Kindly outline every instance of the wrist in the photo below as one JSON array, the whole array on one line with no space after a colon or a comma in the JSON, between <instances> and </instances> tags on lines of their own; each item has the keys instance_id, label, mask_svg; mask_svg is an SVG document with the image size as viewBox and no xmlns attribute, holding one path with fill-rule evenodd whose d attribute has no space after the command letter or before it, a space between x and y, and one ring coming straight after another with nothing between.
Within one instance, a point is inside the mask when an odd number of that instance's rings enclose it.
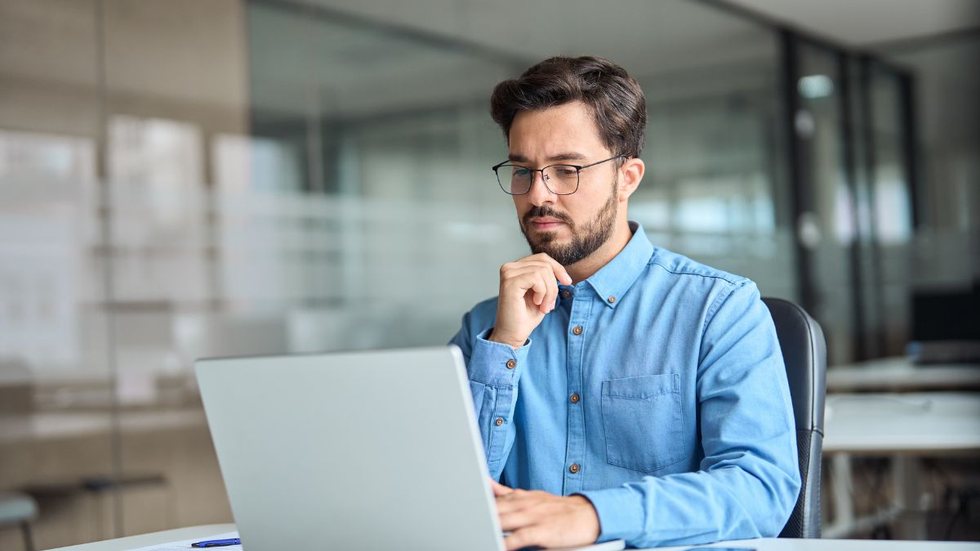
<instances>
[{"instance_id":1,"label":"wrist","mask_svg":"<svg viewBox=\"0 0 980 551\"><path fill-rule=\"evenodd\" d=\"M588 531L592 542L597 541L601 534L601 527L597 512L591 501L585 496L581 494L574 494L567 497L575 502L580 513L580 519L579 524L583 529Z\"/></svg>"},{"instance_id":2,"label":"wrist","mask_svg":"<svg viewBox=\"0 0 980 551\"><path fill-rule=\"evenodd\" d=\"M487 338L487 340L507 345L516 350L524 346L527 341L526 337L523 338L515 337L504 332L493 329Z\"/></svg>"}]
</instances>

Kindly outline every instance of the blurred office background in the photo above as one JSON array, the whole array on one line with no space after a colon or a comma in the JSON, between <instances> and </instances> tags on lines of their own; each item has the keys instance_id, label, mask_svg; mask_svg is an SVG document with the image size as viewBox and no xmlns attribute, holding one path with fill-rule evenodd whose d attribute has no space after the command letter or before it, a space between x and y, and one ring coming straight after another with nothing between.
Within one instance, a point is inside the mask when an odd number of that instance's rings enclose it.
<instances>
[{"instance_id":1,"label":"blurred office background","mask_svg":"<svg viewBox=\"0 0 980 551\"><path fill-rule=\"evenodd\" d=\"M657 244L756 280L764 294L799 301L824 325L832 366L907 353L928 336L916 334L916 297L977 292L980 275L980 8L975 0L830 2L661 0L508 2L359 0L0 0L0 490L26 491L41 505L33 533L40 548L231 519L191 372L195 357L442 344L451 337L469 306L495 293L498 266L527 252L508 197L499 191L489 167L507 156L504 141L487 114L492 85L550 54L601 54L623 65L641 81L648 99L647 175L630 210ZM944 320L952 332L978 325L976 311ZM18 531L0 528L0 549L19 549Z\"/></svg>"}]
</instances>

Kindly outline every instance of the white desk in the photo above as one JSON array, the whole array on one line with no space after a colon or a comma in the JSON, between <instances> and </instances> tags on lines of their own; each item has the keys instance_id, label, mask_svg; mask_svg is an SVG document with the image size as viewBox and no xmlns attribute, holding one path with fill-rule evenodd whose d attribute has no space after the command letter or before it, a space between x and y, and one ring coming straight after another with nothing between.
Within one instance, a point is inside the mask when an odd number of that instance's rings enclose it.
<instances>
[{"instance_id":1,"label":"white desk","mask_svg":"<svg viewBox=\"0 0 980 551\"><path fill-rule=\"evenodd\" d=\"M924 541L876 540L817 539L787 539L766 538L760 539L723 542L701 546L658 547L656 551L686 551L692 547L710 549L714 547L731 547L753 549L757 551L948 551L980 551L980 542L946 542Z\"/></svg>"},{"instance_id":2,"label":"white desk","mask_svg":"<svg viewBox=\"0 0 980 551\"><path fill-rule=\"evenodd\" d=\"M731 546L754 549L758 551L980 551L980 542L939 542L883 540L815 540L766 538L762 539L722 542L706 545L705 548ZM121 551L146 546L195 538L204 538L234 530L235 526L231 524L222 524L185 528L60 548L57 551ZM659 551L682 551L693 547L689 545L675 547L659 548Z\"/></svg>"},{"instance_id":3,"label":"white desk","mask_svg":"<svg viewBox=\"0 0 980 551\"><path fill-rule=\"evenodd\" d=\"M235 524L216 524L214 525L204 525L157 532L65 547L57 548L57 551L124 551L136 548L195 538L206 539L211 536L236 530Z\"/></svg>"},{"instance_id":4,"label":"white desk","mask_svg":"<svg viewBox=\"0 0 980 551\"><path fill-rule=\"evenodd\" d=\"M980 390L980 365L974 364L914 365L907 357L893 357L873 361L830 367L827 372L827 392L882 391L907 392L912 391L956 390Z\"/></svg>"},{"instance_id":5,"label":"white desk","mask_svg":"<svg viewBox=\"0 0 980 551\"><path fill-rule=\"evenodd\" d=\"M909 393L839 394L826 396L824 454L830 456L835 517L822 531L826 537L840 537L894 520L904 511L920 510L919 458L958 455L980 455L980 393ZM856 518L850 496L852 492L851 455L890 457L892 461L892 482L895 499L891 507L867 517ZM920 540L925 534L924 521L904 523L902 536Z\"/></svg>"},{"instance_id":6,"label":"white desk","mask_svg":"<svg viewBox=\"0 0 980 551\"><path fill-rule=\"evenodd\" d=\"M980 452L980 393L950 392L906 393L829 394L826 399L825 412L825 433L823 448L825 455L844 452L865 455L919 454L931 456Z\"/></svg>"}]
</instances>

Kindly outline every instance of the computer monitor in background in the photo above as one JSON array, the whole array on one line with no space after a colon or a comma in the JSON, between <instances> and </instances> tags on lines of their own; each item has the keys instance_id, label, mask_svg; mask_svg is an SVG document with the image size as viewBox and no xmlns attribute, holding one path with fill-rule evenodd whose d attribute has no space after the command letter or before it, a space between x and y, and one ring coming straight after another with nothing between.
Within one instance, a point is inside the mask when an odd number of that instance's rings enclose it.
<instances>
[{"instance_id":1,"label":"computer monitor in background","mask_svg":"<svg viewBox=\"0 0 980 551\"><path fill-rule=\"evenodd\" d=\"M980 280L976 280L972 286L964 289L920 289L912 292L912 327L909 351L912 358L916 363L980 363Z\"/></svg>"}]
</instances>

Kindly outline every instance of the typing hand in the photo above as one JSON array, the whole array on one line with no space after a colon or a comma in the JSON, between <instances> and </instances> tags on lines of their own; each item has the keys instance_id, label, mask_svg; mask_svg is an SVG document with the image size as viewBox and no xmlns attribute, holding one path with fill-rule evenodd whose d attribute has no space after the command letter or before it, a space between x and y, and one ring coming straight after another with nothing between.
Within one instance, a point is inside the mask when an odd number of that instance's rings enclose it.
<instances>
[{"instance_id":1,"label":"typing hand","mask_svg":"<svg viewBox=\"0 0 980 551\"><path fill-rule=\"evenodd\" d=\"M531 546L552 547L568 547L593 544L597 539L600 532L599 520L591 503L584 496L573 496L563 497L540 491L515 490L491 480L502 529L511 532L504 540L507 551Z\"/></svg>"},{"instance_id":2,"label":"typing hand","mask_svg":"<svg viewBox=\"0 0 980 551\"><path fill-rule=\"evenodd\" d=\"M554 309L558 293L556 279L564 284L570 285L573 281L563 266L546 254L538 253L503 265L500 270L499 295L495 326L489 340L506 344L516 348L523 346L531 332L540 324L546 314Z\"/></svg>"}]
</instances>

